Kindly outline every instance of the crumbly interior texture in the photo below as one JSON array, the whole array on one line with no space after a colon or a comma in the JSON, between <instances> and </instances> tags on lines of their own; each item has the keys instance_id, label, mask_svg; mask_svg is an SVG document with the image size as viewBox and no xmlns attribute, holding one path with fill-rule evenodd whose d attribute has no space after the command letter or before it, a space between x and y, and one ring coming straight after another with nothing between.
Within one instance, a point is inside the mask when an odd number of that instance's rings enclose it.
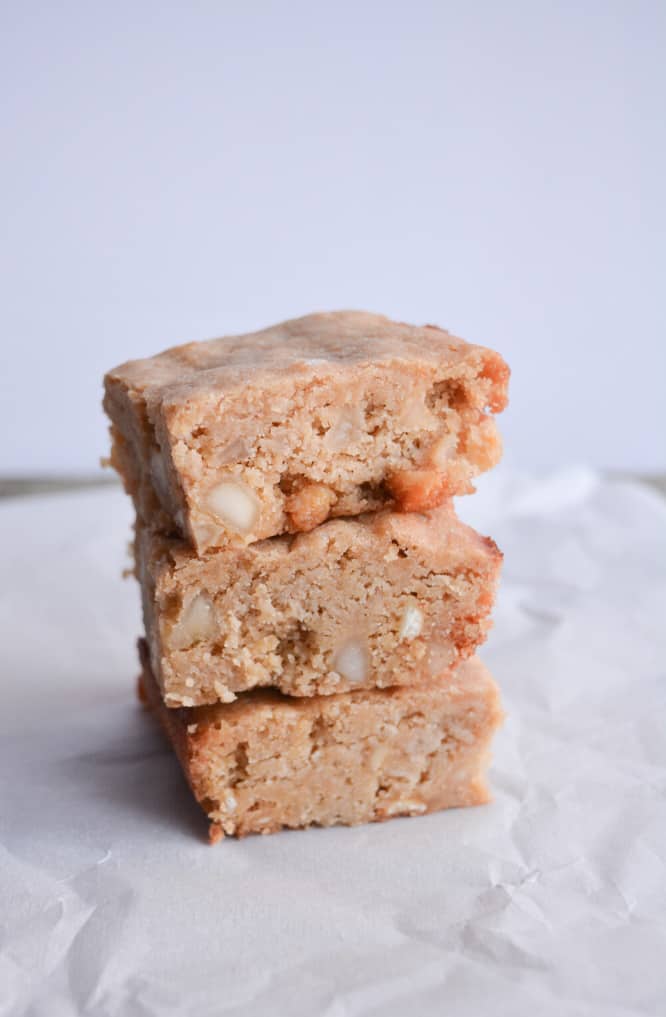
<instances>
[{"instance_id":1,"label":"crumbly interior texture","mask_svg":"<svg viewBox=\"0 0 666 1017\"><path fill-rule=\"evenodd\" d=\"M352 825L400 816L414 816L446 808L482 804L490 799L485 774L491 738L502 718L498 691L487 669L475 658L463 664L453 678L433 679L425 686L363 691L307 699L290 699L272 691L251 692L232 704L177 710L166 709L151 671L145 644L141 649L143 669L140 692L161 723L177 753L193 793L211 821L210 837L213 842L226 835L269 834L285 827Z\"/></svg>"},{"instance_id":2,"label":"crumbly interior texture","mask_svg":"<svg viewBox=\"0 0 666 1017\"><path fill-rule=\"evenodd\" d=\"M274 686L287 695L308 696L430 680L470 656L486 636L502 557L495 544L460 522L449 504L423 514L384 511L355 518L328 521L310 533L278 537L238 549L217 550L199 557L181 541L165 538L140 525L137 530L136 557L152 664L167 706L173 707L232 701L239 692L262 686Z\"/></svg>"},{"instance_id":3,"label":"crumbly interior texture","mask_svg":"<svg viewBox=\"0 0 666 1017\"><path fill-rule=\"evenodd\" d=\"M467 343L434 326L414 327L360 311L309 315L257 333L180 346L148 359L129 362L108 373L105 380L105 408L112 421L111 463L119 472L144 521L166 533L181 535L201 553L210 548L246 544L281 533L308 531L330 517L355 515L387 506L416 512L436 506L451 496L471 492L473 477L497 463L502 449L492 414L502 410L507 402L508 368L497 352Z\"/></svg>"}]
</instances>

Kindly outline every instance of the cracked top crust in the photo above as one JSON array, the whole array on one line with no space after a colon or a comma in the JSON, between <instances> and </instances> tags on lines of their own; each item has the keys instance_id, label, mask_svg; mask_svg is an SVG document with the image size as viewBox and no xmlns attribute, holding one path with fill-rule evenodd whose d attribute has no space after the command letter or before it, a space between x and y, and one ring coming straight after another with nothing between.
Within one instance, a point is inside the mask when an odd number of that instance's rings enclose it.
<instances>
[{"instance_id":1,"label":"cracked top crust","mask_svg":"<svg viewBox=\"0 0 666 1017\"><path fill-rule=\"evenodd\" d=\"M121 382L142 393L149 403L157 400L165 408L180 406L188 400L229 392L249 382L263 386L278 374L299 372L305 381L333 375L353 365L363 366L390 361L404 360L426 364L456 363L474 350L492 357L497 371L508 375L508 369L498 354L467 342L434 325L416 326L393 321L380 315L357 310L310 314L254 333L225 337L173 347L152 357L126 362L108 373L107 380ZM493 412L500 412L506 404L506 391L499 385L489 406Z\"/></svg>"}]
</instances>

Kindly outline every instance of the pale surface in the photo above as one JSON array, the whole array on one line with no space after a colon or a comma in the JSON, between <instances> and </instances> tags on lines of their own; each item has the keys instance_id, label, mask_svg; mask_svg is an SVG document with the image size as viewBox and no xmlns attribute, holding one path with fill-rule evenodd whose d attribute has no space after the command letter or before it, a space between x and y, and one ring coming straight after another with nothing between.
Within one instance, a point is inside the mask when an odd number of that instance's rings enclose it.
<instances>
[{"instance_id":1,"label":"pale surface","mask_svg":"<svg viewBox=\"0 0 666 1017\"><path fill-rule=\"evenodd\" d=\"M666 807L665 803L666 507L659 497L635 486L601 484L590 473L572 471L538 484L509 477L500 470L460 505L469 521L494 535L507 556L494 633L483 656L499 680L510 719L496 741L493 806L367 827L280 835L209 847L203 841L205 826L152 722L133 704L138 592L118 579L131 512L123 494L112 491L13 502L0 507L4 538L0 615L2 706L0 717L0 1014L52 1017L186 1013L353 1017L488 1013L529 1017L662 1015L666 998Z\"/></svg>"}]
</instances>

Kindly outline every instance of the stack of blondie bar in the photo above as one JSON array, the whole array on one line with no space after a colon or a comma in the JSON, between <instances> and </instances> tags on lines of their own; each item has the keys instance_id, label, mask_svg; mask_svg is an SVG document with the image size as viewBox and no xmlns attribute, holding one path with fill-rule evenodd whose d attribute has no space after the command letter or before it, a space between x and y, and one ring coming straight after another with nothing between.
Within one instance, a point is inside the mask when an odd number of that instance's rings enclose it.
<instances>
[{"instance_id":1,"label":"stack of blondie bar","mask_svg":"<svg viewBox=\"0 0 666 1017\"><path fill-rule=\"evenodd\" d=\"M414 327L364 312L314 314L257 333L180 346L148 359L129 362L107 374L105 404L113 432L111 460L136 504L135 565L142 592L146 639L140 641L141 693L173 744L194 794L210 819L211 838L317 825L351 824L487 801L485 768L491 736L501 717L497 688L474 653L488 631L501 558L496 545L458 520L450 498L472 491L472 478L498 461L501 450L493 415L505 406L509 370L497 352L471 345L434 326Z\"/></svg>"}]
</instances>

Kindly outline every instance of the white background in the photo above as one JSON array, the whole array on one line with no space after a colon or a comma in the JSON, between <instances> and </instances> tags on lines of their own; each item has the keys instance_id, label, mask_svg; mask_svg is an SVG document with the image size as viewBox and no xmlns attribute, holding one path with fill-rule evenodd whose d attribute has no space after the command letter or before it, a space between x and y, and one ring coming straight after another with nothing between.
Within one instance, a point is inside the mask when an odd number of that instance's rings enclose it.
<instances>
[{"instance_id":1,"label":"white background","mask_svg":"<svg viewBox=\"0 0 666 1017\"><path fill-rule=\"evenodd\" d=\"M0 472L93 471L107 444L100 407L100 375L114 363L183 341L262 326L315 309L366 308L415 322L437 322L470 339L500 348L513 367L512 407L503 424L509 460L542 468L575 460L619 468L666 468L666 359L664 351L665 205L666 4L641 0L621 2L379 3L86 2L6 4L1 15L3 141L0 194L3 203L0 278Z\"/></svg>"}]
</instances>

